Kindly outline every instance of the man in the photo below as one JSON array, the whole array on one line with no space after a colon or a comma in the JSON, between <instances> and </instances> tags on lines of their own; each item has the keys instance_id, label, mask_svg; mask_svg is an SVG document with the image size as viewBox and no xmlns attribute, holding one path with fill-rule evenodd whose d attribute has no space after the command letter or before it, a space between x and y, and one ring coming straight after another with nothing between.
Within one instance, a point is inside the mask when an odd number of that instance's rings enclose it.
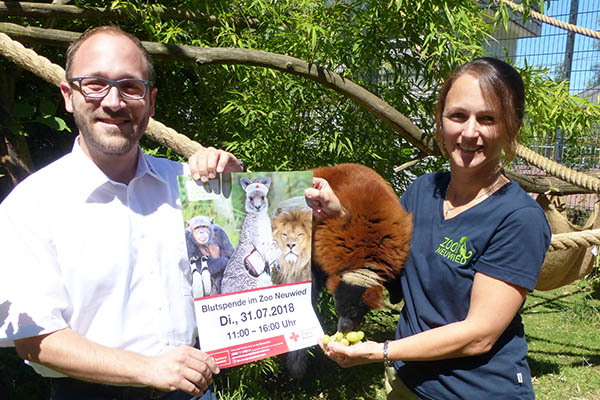
<instances>
[{"instance_id":1,"label":"man","mask_svg":"<svg viewBox=\"0 0 600 400\"><path fill-rule=\"evenodd\" d=\"M109 399L189 398L203 395L202 399L214 399L214 394L208 388L219 369L212 358L194 346L197 336L189 267L175 176L189 172L186 165L142 154L138 144L154 111L157 89L152 86L153 66L139 40L115 27L102 27L86 32L67 50L66 81L60 86L66 109L73 114L80 135L76 140L72 152L27 178L0 205L0 252L3 258L0 268L0 345L15 345L18 354L41 375L51 378L51 395L53 400L82 398ZM241 171L241 164L232 154L209 148L194 155L189 161L193 178L205 181L219 173Z\"/></svg>"}]
</instances>

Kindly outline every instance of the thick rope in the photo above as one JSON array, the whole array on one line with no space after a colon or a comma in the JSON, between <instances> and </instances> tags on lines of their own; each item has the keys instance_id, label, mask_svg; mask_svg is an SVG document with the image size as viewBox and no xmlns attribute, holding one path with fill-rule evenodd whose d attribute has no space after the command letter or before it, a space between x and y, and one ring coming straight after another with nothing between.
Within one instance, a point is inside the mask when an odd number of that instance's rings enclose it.
<instances>
[{"instance_id":1,"label":"thick rope","mask_svg":"<svg viewBox=\"0 0 600 400\"><path fill-rule=\"evenodd\" d=\"M588 175L571 169L553 161L519 144L517 150L517 155L537 167L564 181L595 192L600 192L600 179ZM529 15L536 19L554 26L594 38L600 39L600 32L580 27L576 25L566 23L542 14L534 10L529 10ZM510 0L493 0L497 3L501 2L507 5L517 12L523 13L523 6L515 3Z\"/></svg>"},{"instance_id":2,"label":"thick rope","mask_svg":"<svg viewBox=\"0 0 600 400\"><path fill-rule=\"evenodd\" d=\"M516 150L516 154L522 159L548 173L562 180L580 187L593 191L597 193L600 192L600 179L572 169L560 164L545 157L524 146L519 144Z\"/></svg>"},{"instance_id":3,"label":"thick rope","mask_svg":"<svg viewBox=\"0 0 600 400\"><path fill-rule=\"evenodd\" d=\"M6 34L0 32L0 54L15 64L26 70L31 72L56 86L60 86L60 82L65 81L65 72L63 68L44 57L39 55L33 50L25 48L20 42L13 40ZM150 118L145 134L156 142L164 146L172 148L176 152L188 158L195 152L203 148L200 144L166 126L160 122Z\"/></svg>"},{"instance_id":4,"label":"thick rope","mask_svg":"<svg viewBox=\"0 0 600 400\"><path fill-rule=\"evenodd\" d=\"M62 67L53 63L45 57L39 55L33 50L25 48L20 42L13 40L6 34L0 32L0 54L17 65L31 72L58 87L60 82L65 80L65 73Z\"/></svg>"},{"instance_id":5,"label":"thick rope","mask_svg":"<svg viewBox=\"0 0 600 400\"><path fill-rule=\"evenodd\" d=\"M64 80L65 74L63 68L53 63L48 59L25 47L20 43L11 39L8 35L0 33L0 54L19 66L35 74L45 80L57 86ZM150 137L157 142L172 149L179 154L188 157L197 150L203 148L200 144L157 121L150 119L146 133ZM550 251L560 249L582 246L589 246L593 244L600 244L600 230L586 231L553 235ZM541 168L549 163L560 165L550 160L540 162L544 157L520 145L517 149L518 155ZM598 179L581 174L582 178L576 179L571 183L579 185L589 184L593 190L599 190ZM559 173L565 173L555 168Z\"/></svg>"},{"instance_id":6,"label":"thick rope","mask_svg":"<svg viewBox=\"0 0 600 400\"><path fill-rule=\"evenodd\" d=\"M580 247L589 247L595 245L600 245L600 229L594 229L592 230L587 230L578 232L562 233L552 235L551 243L548 251L561 250Z\"/></svg>"},{"instance_id":7,"label":"thick rope","mask_svg":"<svg viewBox=\"0 0 600 400\"><path fill-rule=\"evenodd\" d=\"M579 186L592 191L599 192L600 186L600 179L596 178L568 168L540 155L521 145L517 146L517 155L530 163L554 176L572 184ZM560 21L542 14L534 10L529 10L529 14L533 18L560 28L578 33L585 36L600 39L600 32L588 29ZM517 4L510 0L493 0L497 3L504 3L519 13L523 14L524 10L522 5Z\"/></svg>"},{"instance_id":8,"label":"thick rope","mask_svg":"<svg viewBox=\"0 0 600 400\"><path fill-rule=\"evenodd\" d=\"M571 169L553 161L519 144L516 152L518 156L531 164L556 177L570 183L598 193L600 190L600 179L588 175ZM549 250L550 251L581 247L589 247L593 245L600 245L600 229L575 232L553 234ZM596 39L600 39L600 32L564 22L544 15L534 10L530 10L529 15L533 18L557 27ZM502 2L516 11L523 13L523 6L515 3L509 0L495 0L496 3Z\"/></svg>"},{"instance_id":9,"label":"thick rope","mask_svg":"<svg viewBox=\"0 0 600 400\"><path fill-rule=\"evenodd\" d=\"M538 20L563 29L567 30L586 36L597 39L600 39L600 32L564 22L542 14L534 10L529 10L529 15ZM507 5L514 10L522 14L523 14L523 6L512 1L508 0L493 0L497 3L503 3Z\"/></svg>"}]
</instances>

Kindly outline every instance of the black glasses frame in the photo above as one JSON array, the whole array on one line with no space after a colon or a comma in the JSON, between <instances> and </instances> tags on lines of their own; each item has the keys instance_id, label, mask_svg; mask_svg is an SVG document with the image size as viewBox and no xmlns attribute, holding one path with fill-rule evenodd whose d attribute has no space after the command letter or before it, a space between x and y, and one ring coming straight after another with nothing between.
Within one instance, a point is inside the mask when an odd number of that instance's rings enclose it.
<instances>
[{"instance_id":1,"label":"black glasses frame","mask_svg":"<svg viewBox=\"0 0 600 400\"><path fill-rule=\"evenodd\" d=\"M82 95L87 98L94 99L103 99L110 91L112 87L116 87L118 91L120 96L125 99L134 100L140 100L144 98L148 92L148 88L152 87L153 83L147 80L131 78L126 78L118 80L111 80L104 77L98 76L83 76L66 79L71 84L76 81L79 85L79 89ZM104 94L91 94L85 93L82 87L81 81L85 79L100 79L108 83L108 87ZM126 82L141 82L144 86L144 92L142 96L132 96L125 93L121 90L120 84Z\"/></svg>"}]
</instances>

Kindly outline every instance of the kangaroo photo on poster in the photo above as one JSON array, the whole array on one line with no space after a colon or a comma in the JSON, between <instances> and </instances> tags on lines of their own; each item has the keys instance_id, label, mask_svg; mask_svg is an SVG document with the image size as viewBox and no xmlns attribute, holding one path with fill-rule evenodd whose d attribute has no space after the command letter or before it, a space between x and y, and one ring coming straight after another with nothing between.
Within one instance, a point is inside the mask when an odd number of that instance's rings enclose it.
<instances>
[{"instance_id":1,"label":"kangaroo photo on poster","mask_svg":"<svg viewBox=\"0 0 600 400\"><path fill-rule=\"evenodd\" d=\"M199 336L202 349L215 357L220 367L235 365L316 344L316 339L322 331L311 305L311 273L310 269L312 213L305 200L304 190L312 186L312 171L295 171L291 172L262 172L221 174L221 190L213 190L209 184L199 184L189 176L179 176L179 187L187 249L192 279L192 289L199 326Z\"/></svg>"}]
</instances>

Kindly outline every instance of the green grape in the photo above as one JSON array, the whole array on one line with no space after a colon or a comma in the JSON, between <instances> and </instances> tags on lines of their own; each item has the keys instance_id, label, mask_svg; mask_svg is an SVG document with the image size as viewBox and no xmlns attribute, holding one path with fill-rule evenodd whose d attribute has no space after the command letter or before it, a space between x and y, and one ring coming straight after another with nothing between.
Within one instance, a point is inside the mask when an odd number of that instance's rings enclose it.
<instances>
[{"instance_id":1,"label":"green grape","mask_svg":"<svg viewBox=\"0 0 600 400\"><path fill-rule=\"evenodd\" d=\"M338 331L338 332L335 333L332 338L333 338L334 341L339 342L344 336L344 334L343 333Z\"/></svg>"},{"instance_id":2,"label":"green grape","mask_svg":"<svg viewBox=\"0 0 600 400\"><path fill-rule=\"evenodd\" d=\"M348 332L345 337L349 342L353 344L358 342L360 341L359 336L360 335L356 332L351 332L353 331L349 332Z\"/></svg>"}]
</instances>

